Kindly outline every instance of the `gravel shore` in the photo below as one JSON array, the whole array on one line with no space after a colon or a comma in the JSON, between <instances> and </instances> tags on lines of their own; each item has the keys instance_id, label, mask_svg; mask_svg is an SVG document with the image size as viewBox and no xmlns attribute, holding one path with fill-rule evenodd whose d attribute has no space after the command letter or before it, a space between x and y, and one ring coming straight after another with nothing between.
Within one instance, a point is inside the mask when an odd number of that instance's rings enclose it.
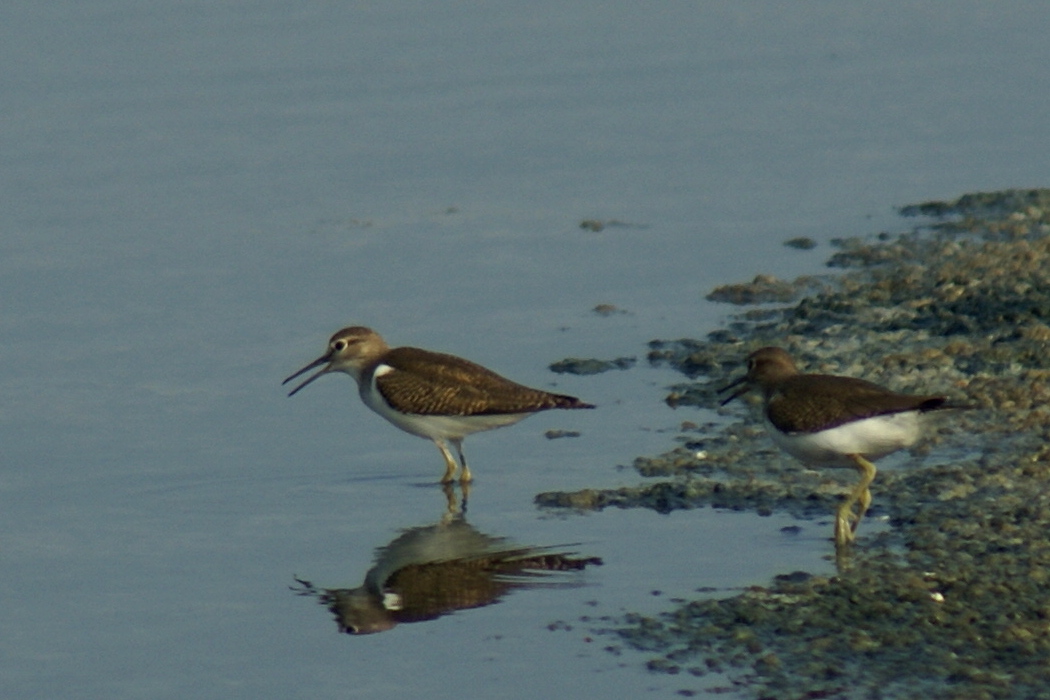
<instances>
[{"instance_id":1,"label":"gravel shore","mask_svg":"<svg viewBox=\"0 0 1050 700\"><path fill-rule=\"evenodd\" d=\"M784 282L768 276L714 290L710 299L743 305L733 322L703 339L653 340L648 361L676 367L685 377L666 397L671 406L707 408L683 424L678 446L661 456L637 458L634 466L645 480L637 487L539 494L536 502L545 507L585 509L646 507L661 511L706 506L793 514L827 521L857 475L849 469L810 470L775 449L757 421L757 396L719 408L716 390L741 374L746 353L768 344L786 348L804 371L858 376L902 392L945 394L976 409L950 413L919 446L875 478L871 515L889 517L890 530L869 534L862 525L850 555L839 560L836 576L789 573L729 599L688 601L658 616L629 615L614 632L626 645L649 653L652 671L682 674L682 695L702 693L703 679L688 680L714 671L727 674L739 694L759 698L1050 698L1050 357L1050 189L976 193L951 202L931 202L902 208L902 215L920 217L920 224L906 233L836 241L828 275Z\"/></svg>"}]
</instances>

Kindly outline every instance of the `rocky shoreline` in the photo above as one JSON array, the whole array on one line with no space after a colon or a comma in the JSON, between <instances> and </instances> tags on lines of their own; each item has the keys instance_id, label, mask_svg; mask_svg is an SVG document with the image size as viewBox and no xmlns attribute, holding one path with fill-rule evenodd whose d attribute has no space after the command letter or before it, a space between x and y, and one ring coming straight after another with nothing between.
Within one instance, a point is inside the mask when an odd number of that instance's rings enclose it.
<instances>
[{"instance_id":1,"label":"rocky shoreline","mask_svg":"<svg viewBox=\"0 0 1050 700\"><path fill-rule=\"evenodd\" d=\"M833 577L792 573L728 599L687 601L656 617L630 615L613 631L625 645L650 653L652 671L683 674L683 695L694 695L686 676L724 672L741 694L761 698L917 697L932 698L1026 698L1050 696L1050 293L1050 188L973 194L951 202L929 202L902 208L902 215L929 217L907 233L838 241L829 265L842 273L783 282L766 276L713 291L711 299L748 305L727 327L698 340L652 341L648 361L675 367L685 376L666 398L670 405L706 408L711 421L683 423L678 447L661 456L637 458L633 467L648 480L632 488L544 493L535 498L542 507L585 509L646 507L660 511L707 506L828 518L856 476L849 470L808 470L774 449L746 405L718 407L716 390L741 372L742 357L764 344L784 346L806 371L859 376L899 391L947 394L978 409L954 414L905 459L913 468L881 471L872 486L872 515L889 517L890 531L860 536Z\"/></svg>"}]
</instances>

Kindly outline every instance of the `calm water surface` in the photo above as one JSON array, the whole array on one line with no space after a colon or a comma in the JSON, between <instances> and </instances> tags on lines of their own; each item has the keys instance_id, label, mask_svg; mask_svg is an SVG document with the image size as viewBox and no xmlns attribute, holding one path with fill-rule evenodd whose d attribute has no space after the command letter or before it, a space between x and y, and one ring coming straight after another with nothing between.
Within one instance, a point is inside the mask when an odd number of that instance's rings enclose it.
<instances>
[{"instance_id":1,"label":"calm water surface","mask_svg":"<svg viewBox=\"0 0 1050 700\"><path fill-rule=\"evenodd\" d=\"M540 693L603 698L669 693L701 682L646 674L640 657L604 651L615 639L593 633L603 616L660 608L705 586L729 593L788 570L827 570L829 524L805 522L797 537L780 533L790 519L718 512L546 514L531 505L537 491L637 483L632 458L672 448L675 425L704 416L669 410L661 400L676 375L644 366L645 342L656 337L697 336L715 328L729 310L702 302L711 287L764 272L786 277L819 271L830 238L896 228L892 206L980 189L1047 185L1048 90L1043 36L1050 11L1042 4L898 3L865 9L814 3L669 3L657 10L629 3L503 3L155 2L9 3L0 23L4 216L0 237L3 467L0 471L0 687L5 698L292 698L535 697ZM294 592L296 576L327 589L359 587L377 551L405 530L439 524L447 504L435 483L443 465L432 445L398 432L360 406L346 377L328 377L288 400L279 381L319 354L330 332L350 323L371 324L391 341L462 354L526 383L575 394L600 405L599 411L550 414L466 442L477 477L465 518L477 532L527 545L559 545L606 562L550 586L512 592L500 602L363 637L341 635L328 609ZM588 377L552 375L545 366L566 356L642 357L636 369ZM825 245L810 253L784 249L780 242L803 234ZM585 217L623 222L596 233L578 228ZM548 427L579 430L576 439L545 440ZM603 302L627 312L602 318L590 311Z\"/></svg>"}]
</instances>

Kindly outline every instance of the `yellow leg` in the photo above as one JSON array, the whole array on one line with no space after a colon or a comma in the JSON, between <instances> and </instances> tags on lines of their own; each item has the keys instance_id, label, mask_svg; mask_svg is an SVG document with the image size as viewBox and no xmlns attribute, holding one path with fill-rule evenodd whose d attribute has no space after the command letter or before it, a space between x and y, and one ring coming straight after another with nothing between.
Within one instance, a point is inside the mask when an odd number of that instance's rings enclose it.
<instances>
[{"instance_id":1,"label":"yellow leg","mask_svg":"<svg viewBox=\"0 0 1050 700\"><path fill-rule=\"evenodd\" d=\"M872 500L869 488L865 488L859 499L859 508L857 517L852 526L853 533L854 531L855 533L860 522L870 506ZM871 477L874 478L874 472ZM872 468L874 471L874 467L872 464Z\"/></svg>"},{"instance_id":2,"label":"yellow leg","mask_svg":"<svg viewBox=\"0 0 1050 700\"><path fill-rule=\"evenodd\" d=\"M834 536L837 549L850 543L854 538L854 532L851 527L849 521L850 512L849 511L848 503L844 503L837 509Z\"/></svg>"},{"instance_id":3,"label":"yellow leg","mask_svg":"<svg viewBox=\"0 0 1050 700\"><path fill-rule=\"evenodd\" d=\"M458 468L458 465L447 445L442 441L434 440L435 443L441 452L446 462L446 471L441 480L441 483L446 484L454 481L454 477Z\"/></svg>"},{"instance_id":4,"label":"yellow leg","mask_svg":"<svg viewBox=\"0 0 1050 700\"><path fill-rule=\"evenodd\" d=\"M863 517L871 503L871 497L869 487L876 475L876 469L874 464L860 455L850 455L861 475L861 480L836 511L835 537L836 545L840 547L845 545L852 541ZM854 517L852 509L855 503L859 505L858 512Z\"/></svg>"},{"instance_id":5,"label":"yellow leg","mask_svg":"<svg viewBox=\"0 0 1050 700\"><path fill-rule=\"evenodd\" d=\"M450 441L456 448L459 457L459 461L462 466L460 478L461 483L465 484L472 481L472 475L465 458L462 447L462 439L450 439Z\"/></svg>"}]
</instances>

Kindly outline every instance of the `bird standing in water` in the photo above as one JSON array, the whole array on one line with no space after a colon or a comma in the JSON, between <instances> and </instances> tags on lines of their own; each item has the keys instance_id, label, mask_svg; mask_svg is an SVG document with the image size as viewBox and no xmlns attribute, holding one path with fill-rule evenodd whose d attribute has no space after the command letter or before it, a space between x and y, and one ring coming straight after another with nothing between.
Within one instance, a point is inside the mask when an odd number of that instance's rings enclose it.
<instances>
[{"instance_id":1,"label":"bird standing in water","mask_svg":"<svg viewBox=\"0 0 1050 700\"><path fill-rule=\"evenodd\" d=\"M452 482L459 468L461 483L470 482L472 476L463 454L462 441L468 435L513 424L535 413L551 409L581 409L595 407L574 397L530 388L511 381L477 364L456 356L410 347L390 348L378 333L366 327L356 326L342 329L331 336L326 353L284 380L284 384L319 366L324 367L291 390L290 397L324 374L343 371L357 381L361 399L371 409L403 431L434 441L447 464L442 483ZM459 460L458 464L450 449L455 447Z\"/></svg>"}]
</instances>

